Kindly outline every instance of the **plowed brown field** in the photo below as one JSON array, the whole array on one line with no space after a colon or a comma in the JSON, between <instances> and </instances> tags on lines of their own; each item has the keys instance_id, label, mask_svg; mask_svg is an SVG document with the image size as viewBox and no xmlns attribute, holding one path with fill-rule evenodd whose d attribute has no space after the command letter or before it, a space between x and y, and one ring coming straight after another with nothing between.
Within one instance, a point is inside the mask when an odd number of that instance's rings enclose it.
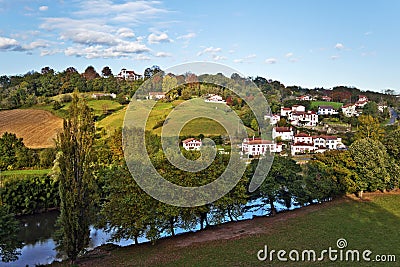
<instances>
[{"instance_id":1,"label":"plowed brown field","mask_svg":"<svg viewBox=\"0 0 400 267\"><path fill-rule=\"evenodd\" d=\"M0 111L0 136L5 132L15 133L18 137L22 137L25 145L30 148L43 148L54 147L54 140L58 132L62 131L63 120L47 111L30 109L19 109L15 110Z\"/></svg>"}]
</instances>

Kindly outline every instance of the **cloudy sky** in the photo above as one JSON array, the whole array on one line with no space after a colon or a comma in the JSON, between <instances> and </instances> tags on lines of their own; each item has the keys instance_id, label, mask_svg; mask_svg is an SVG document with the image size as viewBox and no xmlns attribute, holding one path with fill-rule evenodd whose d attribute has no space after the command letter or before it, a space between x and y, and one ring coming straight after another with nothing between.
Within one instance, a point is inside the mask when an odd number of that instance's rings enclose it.
<instances>
[{"instance_id":1,"label":"cloudy sky","mask_svg":"<svg viewBox=\"0 0 400 267\"><path fill-rule=\"evenodd\" d=\"M157 64L163 69L182 63L194 61L212 61L227 65L248 76L261 76L280 81L287 85L297 85L310 88L319 87L329 88L338 85L354 86L362 89L379 91L390 88L400 93L399 45L400 41L400 1L394 0L348 1L342 0L242 1L182 1L178 0L156 1L94 0L0 0L0 75L22 74L32 70L40 71L42 67L49 66L60 72L73 65L81 72L89 65L94 66L99 73L104 66L109 66L116 75L124 67L142 74L146 67Z\"/></svg>"}]
</instances>

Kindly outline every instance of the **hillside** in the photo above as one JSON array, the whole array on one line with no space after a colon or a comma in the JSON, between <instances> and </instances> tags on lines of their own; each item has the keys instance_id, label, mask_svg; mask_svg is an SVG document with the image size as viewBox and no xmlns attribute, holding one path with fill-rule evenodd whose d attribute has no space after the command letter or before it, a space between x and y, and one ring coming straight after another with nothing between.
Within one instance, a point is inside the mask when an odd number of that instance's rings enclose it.
<instances>
[{"instance_id":1,"label":"hillside","mask_svg":"<svg viewBox=\"0 0 400 267\"><path fill-rule=\"evenodd\" d=\"M53 147L54 143L53 139L55 139L57 134L62 128L63 120L60 118L47 111L32 109L17 109L13 110L0 111L0 136L5 132L15 133L18 137L22 137L25 145L30 148L42 148Z\"/></svg>"}]
</instances>

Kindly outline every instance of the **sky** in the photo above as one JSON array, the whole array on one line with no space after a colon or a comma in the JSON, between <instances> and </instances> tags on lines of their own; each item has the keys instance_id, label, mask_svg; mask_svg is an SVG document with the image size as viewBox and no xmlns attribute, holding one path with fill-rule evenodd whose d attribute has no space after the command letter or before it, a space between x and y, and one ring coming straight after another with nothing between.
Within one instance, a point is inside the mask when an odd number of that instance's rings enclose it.
<instances>
[{"instance_id":1,"label":"sky","mask_svg":"<svg viewBox=\"0 0 400 267\"><path fill-rule=\"evenodd\" d=\"M295 85L307 88L323 87L328 88L341 85L352 86L365 90L380 91L391 88L400 94L400 15L400 1L394 0L346 0L279 0L251 1L221 0L184 1L178 0L153 1L96 0L0 0L0 75L17 75L48 66L60 72L71 66L82 72L91 65L100 73L104 66L109 66L116 75L123 67L141 74L146 68L156 64L163 69L182 63L203 61L216 62L229 66L246 76L262 76L268 79L278 80L287 86Z\"/></svg>"}]
</instances>

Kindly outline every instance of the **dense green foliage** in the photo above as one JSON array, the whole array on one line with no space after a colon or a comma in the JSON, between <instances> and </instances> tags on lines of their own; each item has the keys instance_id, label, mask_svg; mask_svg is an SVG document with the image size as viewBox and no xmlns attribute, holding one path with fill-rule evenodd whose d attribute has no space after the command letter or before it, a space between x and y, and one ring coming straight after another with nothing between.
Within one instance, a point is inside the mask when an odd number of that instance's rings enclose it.
<instances>
[{"instance_id":1,"label":"dense green foliage","mask_svg":"<svg viewBox=\"0 0 400 267\"><path fill-rule=\"evenodd\" d=\"M19 223L9 211L5 205L0 205L0 226L1 224L0 231L0 260L4 262L8 262L16 260L21 253L18 249L22 248L22 243L18 240L17 236L19 229Z\"/></svg>"},{"instance_id":2,"label":"dense green foliage","mask_svg":"<svg viewBox=\"0 0 400 267\"><path fill-rule=\"evenodd\" d=\"M2 205L8 205L10 212L17 214L30 214L47 210L51 208L55 208L59 206L58 187L58 182L48 175L29 175L25 176L21 176L17 178L6 178L0 190L0 198L2 202Z\"/></svg>"},{"instance_id":3,"label":"dense green foliage","mask_svg":"<svg viewBox=\"0 0 400 267\"><path fill-rule=\"evenodd\" d=\"M94 153L93 146L95 130L94 126L93 115L85 101L78 98L77 94L74 94L72 102L69 108L69 117L64 122L63 132L58 135L57 142L57 148L59 152L57 160L59 171L56 176L59 181L60 209L61 213L57 223L60 228L57 235L58 248L65 252L69 259L74 261L80 252L84 250L89 243L89 227L92 222L94 209L95 188L94 179Z\"/></svg>"}]
</instances>

